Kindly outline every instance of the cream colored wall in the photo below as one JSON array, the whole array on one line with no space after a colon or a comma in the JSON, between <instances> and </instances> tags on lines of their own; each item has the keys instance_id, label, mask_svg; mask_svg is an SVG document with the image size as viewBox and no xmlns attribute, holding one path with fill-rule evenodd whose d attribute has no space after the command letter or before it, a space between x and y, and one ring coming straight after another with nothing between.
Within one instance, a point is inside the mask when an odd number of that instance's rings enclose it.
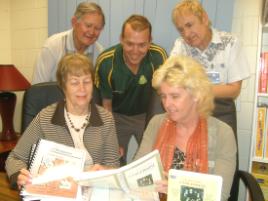
<instances>
[{"instance_id":1,"label":"cream colored wall","mask_svg":"<svg viewBox=\"0 0 268 201\"><path fill-rule=\"evenodd\" d=\"M236 0L234 10L234 17L233 21L232 32L234 33L239 37L243 44L250 67L251 77L245 81L243 83L241 94L237 101L238 111L238 128L239 140L240 162L240 167L247 169L248 164L249 150L252 131L252 127L255 87L255 79L257 59L258 41L258 35L260 14L261 8L261 0Z\"/></svg>"},{"instance_id":2,"label":"cream colored wall","mask_svg":"<svg viewBox=\"0 0 268 201\"><path fill-rule=\"evenodd\" d=\"M10 64L11 62L11 40L10 21L10 0L0 0L0 43L0 64ZM2 122L0 122L0 133L2 129Z\"/></svg>"},{"instance_id":3,"label":"cream colored wall","mask_svg":"<svg viewBox=\"0 0 268 201\"><path fill-rule=\"evenodd\" d=\"M0 63L14 63L30 82L32 78L33 69L36 57L39 52L42 45L47 37L47 30L48 26L47 19L47 0L0 0L0 45ZM16 131L20 131L21 121L21 112L22 100L23 92L16 92L17 96L17 101L14 118L14 126Z\"/></svg>"},{"instance_id":4,"label":"cream colored wall","mask_svg":"<svg viewBox=\"0 0 268 201\"><path fill-rule=\"evenodd\" d=\"M0 25L1 23L0 30L0 64L4 64L11 63L11 50L10 23L10 1L8 0L0 0Z\"/></svg>"},{"instance_id":5,"label":"cream colored wall","mask_svg":"<svg viewBox=\"0 0 268 201\"><path fill-rule=\"evenodd\" d=\"M251 76L248 80L244 81L240 97L237 100L237 107L238 131L239 153L240 169L248 170L252 132L253 121L254 105L255 86L256 78L256 68L258 56L258 38L262 5L262 0L235 0L234 13L232 31L234 33L239 37L243 44L250 67ZM240 191L240 196L239 200L244 200L243 190L241 193Z\"/></svg>"}]
</instances>

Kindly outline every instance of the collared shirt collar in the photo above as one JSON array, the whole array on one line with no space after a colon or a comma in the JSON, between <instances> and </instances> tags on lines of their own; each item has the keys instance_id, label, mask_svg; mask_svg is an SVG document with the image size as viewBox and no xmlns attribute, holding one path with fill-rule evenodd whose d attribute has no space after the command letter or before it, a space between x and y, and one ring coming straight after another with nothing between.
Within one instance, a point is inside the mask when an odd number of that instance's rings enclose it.
<instances>
[{"instance_id":1,"label":"collared shirt collar","mask_svg":"<svg viewBox=\"0 0 268 201\"><path fill-rule=\"evenodd\" d=\"M52 121L51 119L52 124L63 126L67 125L66 124L64 116L64 113L65 101L61 101L57 104L56 109L52 117ZM93 103L91 103L89 107L90 107L91 114L90 117L89 122L89 126L98 127L103 125L103 121L102 120L95 104Z\"/></svg>"},{"instance_id":2,"label":"collared shirt collar","mask_svg":"<svg viewBox=\"0 0 268 201\"><path fill-rule=\"evenodd\" d=\"M66 47L66 48L68 52L73 52L75 51L76 53L76 49L74 44L73 35L73 30L72 28L67 36ZM87 54L93 54L93 49L95 44L93 44L89 46L88 47L85 51L84 53Z\"/></svg>"},{"instance_id":3,"label":"collared shirt collar","mask_svg":"<svg viewBox=\"0 0 268 201\"><path fill-rule=\"evenodd\" d=\"M193 47L189 45L186 42L185 44L188 50L190 50L191 54L191 55L195 55L199 53L200 54L204 53L210 49L211 48L215 49L217 46L218 45L222 44L223 43L217 30L213 28L211 28L212 32L212 37L211 41L208 46L205 50L201 50L195 47Z\"/></svg>"},{"instance_id":4,"label":"collared shirt collar","mask_svg":"<svg viewBox=\"0 0 268 201\"><path fill-rule=\"evenodd\" d=\"M122 44L118 44L116 49L115 52L116 57L117 61L120 65L121 68L123 65L123 69L126 73L130 73L133 74L130 70L125 61L124 56L123 48ZM150 50L149 48L147 53L141 61L139 65L139 69L136 75L138 75L141 71L142 73L142 68L146 68L149 63L152 67L152 71L154 69L153 65L150 59ZM151 48L151 45L150 46Z\"/></svg>"},{"instance_id":5,"label":"collared shirt collar","mask_svg":"<svg viewBox=\"0 0 268 201\"><path fill-rule=\"evenodd\" d=\"M213 28L211 28L212 32L212 38L211 43L216 44L222 43L222 41L220 37L220 35L219 35L217 30Z\"/></svg>"}]
</instances>

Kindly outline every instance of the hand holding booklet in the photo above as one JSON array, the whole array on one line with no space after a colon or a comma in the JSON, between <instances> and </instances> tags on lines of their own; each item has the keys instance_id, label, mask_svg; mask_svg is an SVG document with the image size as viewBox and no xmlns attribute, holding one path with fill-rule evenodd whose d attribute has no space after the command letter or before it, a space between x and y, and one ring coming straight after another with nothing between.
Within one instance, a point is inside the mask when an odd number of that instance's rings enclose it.
<instances>
[{"instance_id":1,"label":"hand holding booklet","mask_svg":"<svg viewBox=\"0 0 268 201\"><path fill-rule=\"evenodd\" d=\"M37 144L31 154L29 169L33 177L32 184L25 186L21 193L25 200L33 200L37 199L44 200L60 200L64 201L81 200L82 196L81 189L85 187L92 187L92 189L98 189L91 194L91 200L99 200L98 193L99 191L103 195L108 192L108 197L112 195L117 195L117 192L121 192L120 199L106 199L110 200L158 200L154 198L155 197L154 182L163 178L163 170L160 158L159 152L156 150L146 155L138 160L118 169L104 170L92 172L83 172L83 170L85 159L85 151L46 140L41 139Z\"/></svg>"},{"instance_id":2,"label":"hand holding booklet","mask_svg":"<svg viewBox=\"0 0 268 201\"><path fill-rule=\"evenodd\" d=\"M81 190L78 184L74 181L73 176L79 172L82 172L83 170L85 159L85 151L77 149L50 141L46 140L40 139L37 144L33 148L30 156L29 165L29 170L32 176L32 184L25 186L21 193L25 200L35 200L39 199L41 200L45 198L47 199L52 198L59 200L78 200Z\"/></svg>"}]
</instances>

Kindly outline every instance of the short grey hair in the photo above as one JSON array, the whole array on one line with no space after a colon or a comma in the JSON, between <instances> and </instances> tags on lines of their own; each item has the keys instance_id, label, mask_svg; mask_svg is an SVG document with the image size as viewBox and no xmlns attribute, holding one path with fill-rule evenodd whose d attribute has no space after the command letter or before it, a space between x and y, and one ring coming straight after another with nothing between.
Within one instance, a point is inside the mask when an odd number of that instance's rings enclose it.
<instances>
[{"instance_id":1,"label":"short grey hair","mask_svg":"<svg viewBox=\"0 0 268 201\"><path fill-rule=\"evenodd\" d=\"M103 22L103 28L105 24L105 17L101 7L97 4L92 2L81 2L77 7L75 12L74 15L77 19L79 19L83 16L87 14L96 13L102 16Z\"/></svg>"}]
</instances>

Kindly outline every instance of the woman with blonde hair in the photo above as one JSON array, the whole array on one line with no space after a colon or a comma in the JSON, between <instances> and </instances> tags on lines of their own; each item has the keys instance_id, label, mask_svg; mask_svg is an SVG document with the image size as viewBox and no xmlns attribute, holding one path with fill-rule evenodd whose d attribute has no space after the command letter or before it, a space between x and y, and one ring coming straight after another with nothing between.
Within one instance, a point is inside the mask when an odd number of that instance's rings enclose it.
<instances>
[{"instance_id":1,"label":"woman with blonde hair","mask_svg":"<svg viewBox=\"0 0 268 201\"><path fill-rule=\"evenodd\" d=\"M155 149L159 150L165 171L171 169L182 169L190 171L213 174L222 176L223 182L222 200L228 200L236 165L236 155L237 149L235 139L232 128L225 123L211 116L210 116L214 106L214 97L212 91L212 86L201 64L189 57L185 56L172 56L153 74L152 84L159 94L166 113L157 115L153 117L146 128L142 142L136 157L136 159ZM160 181L158 187L159 192L167 193L167 181Z\"/></svg>"}]
</instances>

